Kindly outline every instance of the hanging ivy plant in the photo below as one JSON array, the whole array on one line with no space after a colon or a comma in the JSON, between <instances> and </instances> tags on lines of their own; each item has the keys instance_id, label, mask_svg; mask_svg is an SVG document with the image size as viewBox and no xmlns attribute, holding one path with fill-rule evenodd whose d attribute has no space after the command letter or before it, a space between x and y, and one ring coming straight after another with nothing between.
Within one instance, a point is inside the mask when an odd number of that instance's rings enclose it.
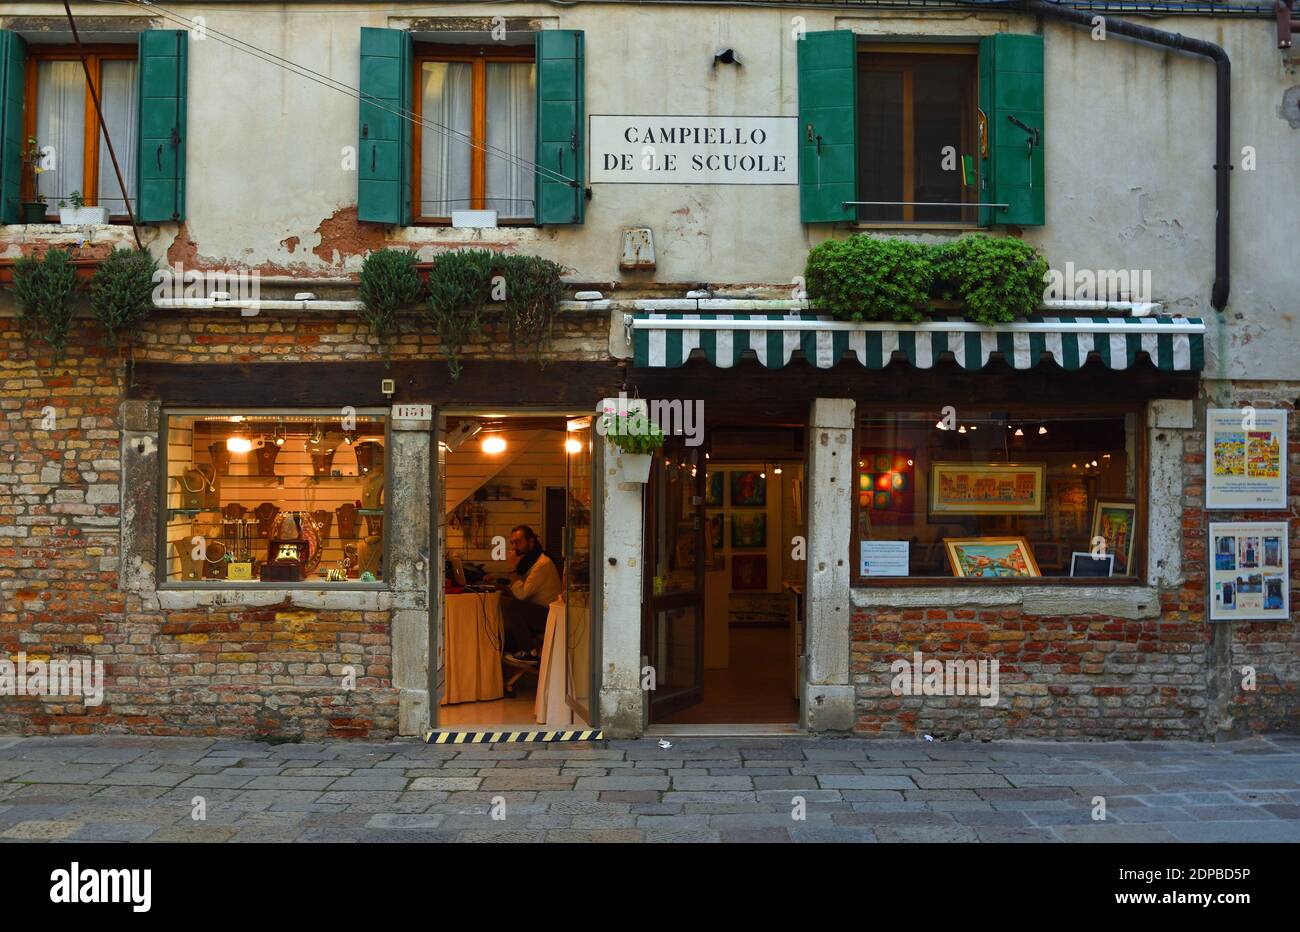
<instances>
[{"instance_id":1,"label":"hanging ivy plant","mask_svg":"<svg viewBox=\"0 0 1300 932\"><path fill-rule=\"evenodd\" d=\"M390 354L392 341L399 329L398 314L401 310L418 304L423 298L424 286L418 273L415 253L407 250L384 248L370 253L365 257L360 274L359 297L363 307L361 315L371 332L378 338L386 356Z\"/></svg>"},{"instance_id":2,"label":"hanging ivy plant","mask_svg":"<svg viewBox=\"0 0 1300 932\"><path fill-rule=\"evenodd\" d=\"M12 288L21 311L21 325L28 338L39 338L52 348L55 363L61 359L65 350L73 312L73 300L76 287L75 268L70 253L59 249L49 249L41 259L25 255L15 263Z\"/></svg>"},{"instance_id":3,"label":"hanging ivy plant","mask_svg":"<svg viewBox=\"0 0 1300 932\"><path fill-rule=\"evenodd\" d=\"M494 267L501 261L497 255L486 249L452 250L435 259L428 275L427 307L439 341L440 352L447 358L452 379L458 379L461 370L460 355L465 344L481 330L483 309L489 298Z\"/></svg>"},{"instance_id":4,"label":"hanging ivy plant","mask_svg":"<svg viewBox=\"0 0 1300 932\"><path fill-rule=\"evenodd\" d=\"M510 340L517 353L520 344L529 347L532 355L540 364L544 365L553 346L554 317L566 290L561 279L563 268L552 261L533 256L519 255L503 257L504 289L504 306Z\"/></svg>"},{"instance_id":5,"label":"hanging ivy plant","mask_svg":"<svg viewBox=\"0 0 1300 932\"><path fill-rule=\"evenodd\" d=\"M150 316L154 309L153 299L154 277L157 267L157 259L146 251L137 249L115 249L99 266L90 284L90 303L93 314L107 331L109 346L115 350L122 340L130 341L140 324Z\"/></svg>"},{"instance_id":6,"label":"hanging ivy plant","mask_svg":"<svg viewBox=\"0 0 1300 932\"><path fill-rule=\"evenodd\" d=\"M946 299L960 299L968 319L987 324L1031 317L1041 310L1048 269L1047 261L1031 246L1019 239L976 234L934 248L936 278L943 282L941 294Z\"/></svg>"}]
</instances>

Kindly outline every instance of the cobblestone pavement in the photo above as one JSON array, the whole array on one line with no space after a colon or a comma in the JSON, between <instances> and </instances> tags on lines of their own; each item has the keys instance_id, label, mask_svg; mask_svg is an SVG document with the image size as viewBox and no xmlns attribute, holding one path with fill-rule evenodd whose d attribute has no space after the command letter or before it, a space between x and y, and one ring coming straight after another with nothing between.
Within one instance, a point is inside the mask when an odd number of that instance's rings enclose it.
<instances>
[{"instance_id":1,"label":"cobblestone pavement","mask_svg":"<svg viewBox=\"0 0 1300 932\"><path fill-rule=\"evenodd\" d=\"M1085 842L1300 841L1300 736L1275 736L1228 743L936 743L825 738L673 738L670 750L650 739L589 744L429 746L413 741L270 744L239 740L92 736L0 738L0 840L199 842L377 841L696 842L737 841L860 842ZM1105 821L1093 820L1094 797L1105 799ZM206 819L194 819L195 796L206 801ZM504 819L493 818L494 798L504 799ZM794 819L798 796L805 802L805 819Z\"/></svg>"}]
</instances>

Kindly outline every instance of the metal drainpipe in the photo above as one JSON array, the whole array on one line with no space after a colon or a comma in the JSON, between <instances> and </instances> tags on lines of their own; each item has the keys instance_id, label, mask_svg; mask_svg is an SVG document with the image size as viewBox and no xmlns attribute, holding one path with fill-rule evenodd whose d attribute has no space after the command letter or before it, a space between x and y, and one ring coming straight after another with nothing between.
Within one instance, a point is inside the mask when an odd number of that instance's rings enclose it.
<instances>
[{"instance_id":1,"label":"metal drainpipe","mask_svg":"<svg viewBox=\"0 0 1300 932\"><path fill-rule=\"evenodd\" d=\"M1028 12L1089 28L1094 28L1094 18L1103 17L1107 34L1112 34L1210 58L1216 64L1216 152L1215 156L1216 188L1215 276L1210 303L1221 312L1226 306L1229 294L1229 181L1232 168L1230 156L1230 60L1224 49L1217 44L1154 28L1114 19L1107 15L1081 11L1038 0L1023 0L1020 6Z\"/></svg>"}]
</instances>

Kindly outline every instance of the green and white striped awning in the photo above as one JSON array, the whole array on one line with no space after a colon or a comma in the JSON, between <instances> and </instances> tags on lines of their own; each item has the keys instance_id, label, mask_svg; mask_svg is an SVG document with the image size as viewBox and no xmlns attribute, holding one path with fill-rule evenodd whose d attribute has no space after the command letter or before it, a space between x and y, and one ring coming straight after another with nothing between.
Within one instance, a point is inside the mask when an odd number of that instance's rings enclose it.
<instances>
[{"instance_id":1,"label":"green and white striped awning","mask_svg":"<svg viewBox=\"0 0 1300 932\"><path fill-rule=\"evenodd\" d=\"M817 368L831 368L849 354L867 369L887 367L896 351L916 368L930 368L946 352L966 369L982 369L996 352L1014 369L1029 369L1049 357L1066 370L1078 370L1093 352L1111 369L1130 369L1144 352L1160 371L1200 371L1204 366L1204 320L1197 318L1169 317L1046 317L985 326L956 318L931 320L914 324L891 322L846 322L809 314L691 314L637 313L629 316L634 366L642 368L679 367L697 350L714 366L730 369L750 351L762 366L775 369L788 365L796 351Z\"/></svg>"}]
</instances>

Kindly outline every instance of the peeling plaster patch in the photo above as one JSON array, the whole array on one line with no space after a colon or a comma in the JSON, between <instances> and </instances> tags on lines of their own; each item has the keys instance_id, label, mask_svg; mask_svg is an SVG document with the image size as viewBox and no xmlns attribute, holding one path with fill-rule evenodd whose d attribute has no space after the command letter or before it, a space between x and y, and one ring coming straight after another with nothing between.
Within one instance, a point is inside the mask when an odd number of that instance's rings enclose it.
<instances>
[{"instance_id":1,"label":"peeling plaster patch","mask_svg":"<svg viewBox=\"0 0 1300 932\"><path fill-rule=\"evenodd\" d=\"M316 256L331 265L339 265L350 256L361 256L388 244L384 227L377 224L361 224L357 219L357 207L353 205L337 210L319 224L315 232L320 235L320 243L311 250Z\"/></svg>"},{"instance_id":2,"label":"peeling plaster patch","mask_svg":"<svg viewBox=\"0 0 1300 932\"><path fill-rule=\"evenodd\" d=\"M1285 91L1278 112L1279 117L1287 121L1290 128L1295 129L1300 129L1300 86L1292 86Z\"/></svg>"},{"instance_id":3,"label":"peeling plaster patch","mask_svg":"<svg viewBox=\"0 0 1300 932\"><path fill-rule=\"evenodd\" d=\"M300 243L300 238L297 236L290 236L280 241L280 245L292 254Z\"/></svg>"},{"instance_id":4,"label":"peeling plaster patch","mask_svg":"<svg viewBox=\"0 0 1300 932\"><path fill-rule=\"evenodd\" d=\"M198 247L189 235L186 225L182 224L179 228L172 244L167 250L166 257L168 264L180 263L184 268L198 268Z\"/></svg>"}]
</instances>

